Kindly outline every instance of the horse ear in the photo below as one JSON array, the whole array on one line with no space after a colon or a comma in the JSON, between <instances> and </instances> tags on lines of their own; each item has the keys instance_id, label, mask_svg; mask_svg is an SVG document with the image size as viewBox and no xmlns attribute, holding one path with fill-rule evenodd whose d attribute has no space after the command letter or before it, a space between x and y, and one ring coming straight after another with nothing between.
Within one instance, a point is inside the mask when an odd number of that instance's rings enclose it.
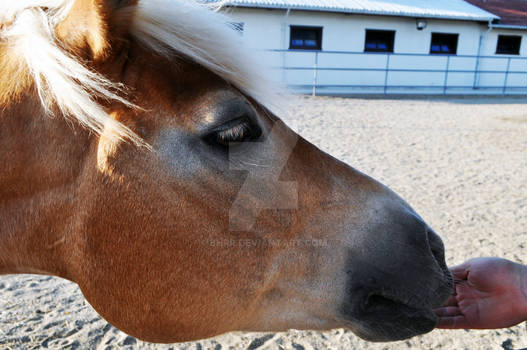
<instances>
[{"instance_id":1,"label":"horse ear","mask_svg":"<svg viewBox=\"0 0 527 350\"><path fill-rule=\"evenodd\" d=\"M56 34L58 38L63 44L65 48L76 55L89 60L98 61L106 59L122 45L122 39L127 33L133 18L134 6L139 0L74 0L72 6L65 19L56 26Z\"/></svg>"}]
</instances>

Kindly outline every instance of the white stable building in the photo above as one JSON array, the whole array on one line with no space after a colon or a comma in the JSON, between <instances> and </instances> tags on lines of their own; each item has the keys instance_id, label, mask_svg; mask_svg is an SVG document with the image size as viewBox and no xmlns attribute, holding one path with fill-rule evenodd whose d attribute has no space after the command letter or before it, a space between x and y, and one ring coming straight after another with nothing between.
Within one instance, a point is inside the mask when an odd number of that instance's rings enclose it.
<instances>
[{"instance_id":1,"label":"white stable building","mask_svg":"<svg viewBox=\"0 0 527 350\"><path fill-rule=\"evenodd\" d=\"M224 9L249 46L262 52L266 63L273 67L275 77L299 92L325 94L383 93L479 94L500 94L527 93L527 26L502 24L501 17L462 0L226 0ZM504 2L508 0L485 0Z\"/></svg>"}]
</instances>

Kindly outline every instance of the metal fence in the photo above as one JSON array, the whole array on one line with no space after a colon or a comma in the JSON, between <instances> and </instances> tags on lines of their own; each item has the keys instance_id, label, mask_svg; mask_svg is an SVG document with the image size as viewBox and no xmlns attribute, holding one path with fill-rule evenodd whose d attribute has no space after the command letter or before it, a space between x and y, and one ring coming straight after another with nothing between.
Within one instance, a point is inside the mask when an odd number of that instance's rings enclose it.
<instances>
[{"instance_id":1,"label":"metal fence","mask_svg":"<svg viewBox=\"0 0 527 350\"><path fill-rule=\"evenodd\" d=\"M386 94L397 93L465 94L527 94L527 57L503 55L490 56L472 55L451 55L400 53L372 53L341 51L270 50L271 59L275 64L275 68L281 72L280 79L292 88L300 92L316 94L378 93Z\"/></svg>"}]
</instances>

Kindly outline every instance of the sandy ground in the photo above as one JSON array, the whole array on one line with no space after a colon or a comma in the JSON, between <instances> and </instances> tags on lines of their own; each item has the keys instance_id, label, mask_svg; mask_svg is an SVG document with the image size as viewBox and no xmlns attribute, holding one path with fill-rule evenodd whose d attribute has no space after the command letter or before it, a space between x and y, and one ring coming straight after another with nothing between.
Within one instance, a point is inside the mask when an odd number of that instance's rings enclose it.
<instances>
[{"instance_id":1,"label":"sandy ground","mask_svg":"<svg viewBox=\"0 0 527 350\"><path fill-rule=\"evenodd\" d=\"M520 99L381 100L299 97L292 102L291 117L284 118L302 135L326 151L380 180L402 195L444 239L448 264L455 264L475 256L500 256L527 264L527 105ZM100 318L82 296L76 285L60 279L44 276L0 276L0 349L32 349L36 348L65 349L87 348L108 349L122 348L139 349L430 349L527 349L527 323L509 329L484 331L437 331L402 342L378 344L364 342L347 331L339 330L324 333L291 331L283 334L245 334L233 333L194 343L159 345L141 342L120 332Z\"/></svg>"}]
</instances>

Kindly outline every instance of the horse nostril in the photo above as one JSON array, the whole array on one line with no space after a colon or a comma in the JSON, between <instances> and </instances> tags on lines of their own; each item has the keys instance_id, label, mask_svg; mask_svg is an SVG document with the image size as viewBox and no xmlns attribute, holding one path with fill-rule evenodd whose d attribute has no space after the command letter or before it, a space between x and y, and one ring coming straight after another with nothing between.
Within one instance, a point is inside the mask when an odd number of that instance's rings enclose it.
<instances>
[{"instance_id":1,"label":"horse nostril","mask_svg":"<svg viewBox=\"0 0 527 350\"><path fill-rule=\"evenodd\" d=\"M444 253L444 246L442 241L436 233L430 229L427 229L427 238L430 250L435 259L441 268L444 264L445 266Z\"/></svg>"},{"instance_id":2,"label":"horse nostril","mask_svg":"<svg viewBox=\"0 0 527 350\"><path fill-rule=\"evenodd\" d=\"M370 310L381 309L385 310L391 308L399 303L382 295L378 294L370 294L367 298L365 304L365 308Z\"/></svg>"}]
</instances>

